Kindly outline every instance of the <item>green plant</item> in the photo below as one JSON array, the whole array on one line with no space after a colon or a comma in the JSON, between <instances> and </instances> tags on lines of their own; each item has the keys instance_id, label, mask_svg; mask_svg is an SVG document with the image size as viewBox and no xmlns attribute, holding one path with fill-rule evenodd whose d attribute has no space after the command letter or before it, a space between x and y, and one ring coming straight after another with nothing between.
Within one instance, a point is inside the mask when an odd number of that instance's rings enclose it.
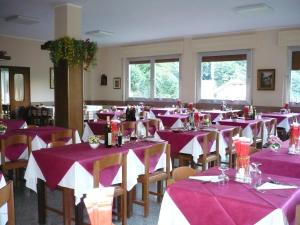
<instances>
[{"instance_id":1,"label":"green plant","mask_svg":"<svg viewBox=\"0 0 300 225\"><path fill-rule=\"evenodd\" d=\"M85 70L87 70L91 63L95 60L95 56L97 51L97 43L93 42L92 42L88 39L84 41L85 40L77 40L73 38L68 37L64 37L50 42L49 45L50 55L50 59L56 67L61 60L66 60L70 66L77 65L83 65Z\"/></svg>"}]
</instances>

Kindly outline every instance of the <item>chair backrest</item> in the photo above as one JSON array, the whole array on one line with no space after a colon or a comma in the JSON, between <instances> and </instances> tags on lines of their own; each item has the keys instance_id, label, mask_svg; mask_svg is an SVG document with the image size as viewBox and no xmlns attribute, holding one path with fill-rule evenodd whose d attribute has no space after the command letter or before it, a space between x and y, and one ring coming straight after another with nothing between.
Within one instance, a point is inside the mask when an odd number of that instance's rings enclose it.
<instances>
[{"instance_id":1,"label":"chair backrest","mask_svg":"<svg viewBox=\"0 0 300 225\"><path fill-rule=\"evenodd\" d=\"M48 143L48 148L52 148L64 146L66 145L66 142L62 141L56 141Z\"/></svg>"},{"instance_id":2,"label":"chair backrest","mask_svg":"<svg viewBox=\"0 0 300 225\"><path fill-rule=\"evenodd\" d=\"M196 170L190 167L184 166L176 168L172 171L172 176L174 180L175 181L176 181L188 178L190 176L194 176L196 174Z\"/></svg>"},{"instance_id":3,"label":"chair backrest","mask_svg":"<svg viewBox=\"0 0 300 225\"><path fill-rule=\"evenodd\" d=\"M146 125L146 136L150 135L149 134L149 130L150 128L154 128L156 132L157 131L158 131L160 127L160 120L156 119L149 119L148 123Z\"/></svg>"},{"instance_id":4,"label":"chair backrest","mask_svg":"<svg viewBox=\"0 0 300 225\"><path fill-rule=\"evenodd\" d=\"M12 145L21 144L27 145L28 149L28 159L31 153L32 148L31 147L31 137L27 137L26 135L18 134L17 135L13 135L3 139L1 139L1 160L2 166L5 162L5 151L7 147Z\"/></svg>"},{"instance_id":5,"label":"chair backrest","mask_svg":"<svg viewBox=\"0 0 300 225\"><path fill-rule=\"evenodd\" d=\"M75 135L73 130L71 129L63 129L65 130L57 131L51 135L51 142L62 141L65 139L72 139L72 142L74 145L75 141Z\"/></svg>"},{"instance_id":6,"label":"chair backrest","mask_svg":"<svg viewBox=\"0 0 300 225\"><path fill-rule=\"evenodd\" d=\"M219 142L218 133L215 131L210 131L204 138L204 145L206 149L206 150L203 151L203 154L205 158L207 154L207 153L211 153L212 152L210 148L211 147L213 147L209 144L211 143L215 143L216 151L213 151L217 154L219 154Z\"/></svg>"},{"instance_id":7,"label":"chair backrest","mask_svg":"<svg viewBox=\"0 0 300 225\"><path fill-rule=\"evenodd\" d=\"M125 121L121 123L121 131L124 136L126 136L129 134L126 132L130 131L130 134L133 130L134 131L136 135L137 133L137 122L135 121Z\"/></svg>"},{"instance_id":8,"label":"chair backrest","mask_svg":"<svg viewBox=\"0 0 300 225\"><path fill-rule=\"evenodd\" d=\"M8 211L8 221L7 225L15 225L15 218L14 201L13 184L12 180L11 182L10 180L5 186L0 189L0 207L7 203ZM4 179L3 177L2 179Z\"/></svg>"},{"instance_id":9,"label":"chair backrest","mask_svg":"<svg viewBox=\"0 0 300 225\"><path fill-rule=\"evenodd\" d=\"M93 166L93 172L94 188L99 187L99 184L101 175L101 171L105 169L106 168L114 166L122 166L122 182L121 187L124 188L125 191L127 187L127 157L125 154L121 153L117 153L117 154L108 155L98 160L94 161Z\"/></svg>"},{"instance_id":10,"label":"chair backrest","mask_svg":"<svg viewBox=\"0 0 300 225\"><path fill-rule=\"evenodd\" d=\"M162 155L165 151L166 157L166 172L169 178L170 174L170 144L163 143L159 143L159 144L154 145L146 149L145 150L144 162L145 170L145 177L149 176L150 172L150 158L156 155Z\"/></svg>"},{"instance_id":11,"label":"chair backrest","mask_svg":"<svg viewBox=\"0 0 300 225\"><path fill-rule=\"evenodd\" d=\"M277 119L276 118L272 118L270 124L270 130L268 130L269 134L267 135L270 135L272 131L273 128L273 135L276 136L277 134Z\"/></svg>"}]
</instances>

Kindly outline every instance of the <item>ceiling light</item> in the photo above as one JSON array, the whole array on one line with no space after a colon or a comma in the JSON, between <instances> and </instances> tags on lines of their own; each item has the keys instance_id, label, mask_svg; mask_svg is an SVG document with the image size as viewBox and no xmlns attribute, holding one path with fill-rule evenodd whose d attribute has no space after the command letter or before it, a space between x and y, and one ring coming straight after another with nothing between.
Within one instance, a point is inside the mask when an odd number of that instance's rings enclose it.
<instances>
[{"instance_id":1,"label":"ceiling light","mask_svg":"<svg viewBox=\"0 0 300 225\"><path fill-rule=\"evenodd\" d=\"M234 8L234 11L240 14L251 14L271 11L274 9L268 5L264 3L260 3L258 4L254 4L241 6Z\"/></svg>"},{"instance_id":2,"label":"ceiling light","mask_svg":"<svg viewBox=\"0 0 300 225\"><path fill-rule=\"evenodd\" d=\"M100 38L104 37L108 37L113 35L115 33L103 30L91 30L93 31L89 31L84 34L93 36L102 37Z\"/></svg>"},{"instance_id":3,"label":"ceiling light","mask_svg":"<svg viewBox=\"0 0 300 225\"><path fill-rule=\"evenodd\" d=\"M6 16L5 21L9 22L13 22L13 23L29 25L39 23L39 20L37 18L25 16L17 15L12 15L7 17Z\"/></svg>"}]
</instances>

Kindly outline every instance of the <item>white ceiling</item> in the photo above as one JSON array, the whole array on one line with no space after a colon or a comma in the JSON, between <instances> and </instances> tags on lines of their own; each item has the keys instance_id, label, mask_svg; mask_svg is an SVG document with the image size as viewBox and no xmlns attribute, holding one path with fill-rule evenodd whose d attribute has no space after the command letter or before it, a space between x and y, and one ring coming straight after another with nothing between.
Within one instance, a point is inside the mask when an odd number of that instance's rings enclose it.
<instances>
[{"instance_id":1,"label":"white ceiling","mask_svg":"<svg viewBox=\"0 0 300 225\"><path fill-rule=\"evenodd\" d=\"M54 7L65 2L76 4L82 6L83 17L82 38L89 38L103 45L111 45L168 39L196 36L205 36L244 31L289 27L300 27L300 0L71 0L67 1L63 0L0 0L0 34L5 35L22 37L41 40L50 40L54 38ZM233 9L239 6L252 4L257 3L265 3L274 9L270 12L266 12L262 13L256 12L252 14L243 15L236 13ZM24 25L5 22L3 18L16 14L38 18L39 23L30 25ZM113 36L102 37L102 38L85 35L85 32L98 29L113 32Z\"/></svg>"}]
</instances>

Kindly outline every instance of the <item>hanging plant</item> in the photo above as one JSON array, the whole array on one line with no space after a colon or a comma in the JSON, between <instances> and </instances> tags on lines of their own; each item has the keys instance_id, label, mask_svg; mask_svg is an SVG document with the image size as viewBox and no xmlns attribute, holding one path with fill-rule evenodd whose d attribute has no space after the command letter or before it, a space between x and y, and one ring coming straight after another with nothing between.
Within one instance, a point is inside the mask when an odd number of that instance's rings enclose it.
<instances>
[{"instance_id":1,"label":"hanging plant","mask_svg":"<svg viewBox=\"0 0 300 225\"><path fill-rule=\"evenodd\" d=\"M50 42L48 46L47 46L50 51L50 59L56 67L61 60L66 60L70 66L77 65L83 65L85 70L87 70L90 65L94 60L95 62L95 57L97 50L97 43L93 42L92 42L88 39L84 41L85 40L77 40L73 38L68 37L64 37Z\"/></svg>"}]
</instances>

